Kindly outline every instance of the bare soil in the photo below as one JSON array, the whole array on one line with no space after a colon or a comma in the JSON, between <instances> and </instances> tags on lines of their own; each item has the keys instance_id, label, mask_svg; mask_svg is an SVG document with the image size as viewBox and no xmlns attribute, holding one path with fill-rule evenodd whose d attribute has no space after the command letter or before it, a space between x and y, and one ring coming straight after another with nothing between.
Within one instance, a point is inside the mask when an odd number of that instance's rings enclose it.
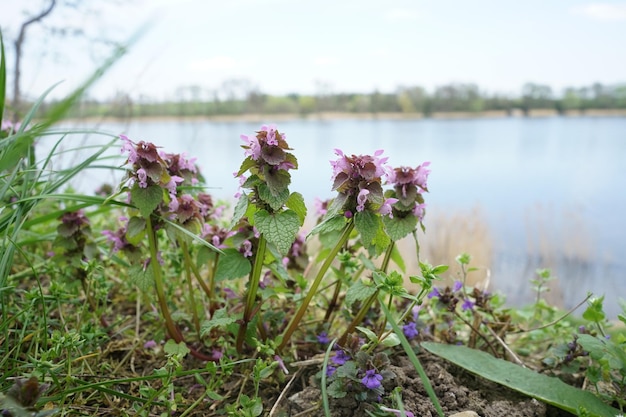
<instances>
[{"instance_id":1,"label":"bare soil","mask_svg":"<svg viewBox=\"0 0 626 417\"><path fill-rule=\"evenodd\" d=\"M572 414L538 401L469 373L463 369L424 351L419 357L429 378L446 416L465 411L473 411L482 417L568 417ZM394 357L390 368L396 375L396 379L386 382L385 389L387 393L397 386L402 386L402 397L405 408L416 416L437 416L437 412L430 400L416 371L405 356ZM283 412L277 415L296 416L324 416L321 400L321 391L312 374L304 386L300 386L299 391L289 395ZM375 409L373 405L363 402L357 402L352 395L347 395L344 399L330 399L331 416L336 417L370 417L367 411L373 412Z\"/></svg>"}]
</instances>

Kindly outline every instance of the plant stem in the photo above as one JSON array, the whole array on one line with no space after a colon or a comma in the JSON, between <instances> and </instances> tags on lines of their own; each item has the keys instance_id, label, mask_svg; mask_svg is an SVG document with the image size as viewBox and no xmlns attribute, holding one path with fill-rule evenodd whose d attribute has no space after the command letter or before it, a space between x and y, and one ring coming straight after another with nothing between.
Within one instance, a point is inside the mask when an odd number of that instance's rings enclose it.
<instances>
[{"instance_id":1,"label":"plant stem","mask_svg":"<svg viewBox=\"0 0 626 417\"><path fill-rule=\"evenodd\" d=\"M384 258L380 268L382 272L386 273L390 261L391 255L395 246L395 241L392 240L386 249ZM378 336L380 337L384 331L387 323L386 320L386 316L383 316ZM391 306L393 297L390 293L389 298L388 307L390 310Z\"/></svg>"},{"instance_id":2,"label":"plant stem","mask_svg":"<svg viewBox=\"0 0 626 417\"><path fill-rule=\"evenodd\" d=\"M243 344L248 323L250 322L254 313L254 309L257 291L259 286L260 276L264 261L266 249L266 241L262 233L261 234L255 256L254 265L249 277L249 284L247 294L245 307L241 327L240 325L236 344L238 353L242 353L243 349Z\"/></svg>"},{"instance_id":3,"label":"plant stem","mask_svg":"<svg viewBox=\"0 0 626 417\"><path fill-rule=\"evenodd\" d=\"M380 291L376 290L377 291L364 302L361 308L340 339L339 344L341 345L345 344L348 335L353 332L362 321L374 302L377 298ZM383 273L387 270L395 243L393 240L387 248L380 269ZM380 333L382 333L386 324L385 318L383 316L383 322L381 326ZM390 294L389 304L391 307L392 297Z\"/></svg>"},{"instance_id":4,"label":"plant stem","mask_svg":"<svg viewBox=\"0 0 626 417\"><path fill-rule=\"evenodd\" d=\"M146 219L147 232L149 241L149 246L151 257L150 263L152 267L157 297L161 312L165 320L166 327L169 335L178 343L183 342L183 337L173 321L166 300L163 285L163 280L161 270L157 256L157 246L155 233L153 229L150 215Z\"/></svg>"},{"instance_id":5,"label":"plant stem","mask_svg":"<svg viewBox=\"0 0 626 417\"><path fill-rule=\"evenodd\" d=\"M191 258L189 254L188 245L182 238L180 241L181 248L183 252L183 255L185 267L185 272L188 285L189 297L190 302L190 306L192 310L192 315L195 329L199 340L200 338L200 324L198 314L198 310L196 304L192 282L191 263L192 263Z\"/></svg>"},{"instance_id":6,"label":"plant stem","mask_svg":"<svg viewBox=\"0 0 626 417\"><path fill-rule=\"evenodd\" d=\"M286 346L305 313L309 304L316 292L324 276L340 250L347 241L354 227L353 221L346 224L342 233L338 241L335 246L331 251L320 268L305 298L283 334L283 337L280 345L278 349L281 350Z\"/></svg>"},{"instance_id":7,"label":"plant stem","mask_svg":"<svg viewBox=\"0 0 626 417\"><path fill-rule=\"evenodd\" d=\"M359 311L343 334L339 340L338 344L341 346L345 345L348 335L352 333L361 322L362 322L374 301L376 300L380 291L377 289L371 296L367 298L361 307Z\"/></svg>"}]
</instances>

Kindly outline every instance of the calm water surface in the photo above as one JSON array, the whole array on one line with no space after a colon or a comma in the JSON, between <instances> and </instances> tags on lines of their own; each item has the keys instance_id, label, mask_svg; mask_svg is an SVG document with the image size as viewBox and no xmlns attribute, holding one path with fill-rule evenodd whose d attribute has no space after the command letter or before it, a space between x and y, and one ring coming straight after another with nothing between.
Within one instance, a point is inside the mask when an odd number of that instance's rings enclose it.
<instances>
[{"instance_id":1,"label":"calm water surface","mask_svg":"<svg viewBox=\"0 0 626 417\"><path fill-rule=\"evenodd\" d=\"M332 197L329 160L335 159L334 148L353 154L370 153L383 148L391 166L416 166L425 161L431 161L430 192L426 197L429 213L471 212L473 207L480 207L491 229L495 254L491 273L494 286L506 294L510 303L527 303L533 296L528 281L537 267L551 267L554 275L558 276L566 307L571 307L583 299L589 290L606 295L605 307L613 316L618 312L617 299L626 299L626 245L623 240L626 230L626 118L594 117L562 118L527 118L391 121L381 120L289 121L278 124L299 161L299 169L292 173L292 190L301 192L307 201ZM240 134L251 134L260 127L258 123L191 121L141 121L128 124L106 123L98 128L116 134L125 133L133 140L151 141L169 152L185 152L196 157L213 195L230 199L239 185L232 175L243 159ZM104 181L118 181L119 174L99 171L85 173L77 185L80 190L89 190ZM537 247L548 244L559 253L548 261ZM584 253L568 251L575 239ZM88 143L103 142L102 137L83 138Z\"/></svg>"}]
</instances>

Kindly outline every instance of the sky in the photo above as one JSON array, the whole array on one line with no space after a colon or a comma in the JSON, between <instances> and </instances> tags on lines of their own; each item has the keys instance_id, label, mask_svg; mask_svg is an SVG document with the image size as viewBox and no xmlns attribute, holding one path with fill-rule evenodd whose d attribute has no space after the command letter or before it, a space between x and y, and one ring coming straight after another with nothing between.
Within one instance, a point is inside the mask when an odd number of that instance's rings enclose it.
<instances>
[{"instance_id":1,"label":"sky","mask_svg":"<svg viewBox=\"0 0 626 417\"><path fill-rule=\"evenodd\" d=\"M51 27L84 26L92 39L113 39L126 42L140 33L127 52L88 93L92 97L106 101L122 91L135 98L160 100L176 98L177 87L195 85L207 90L219 89L227 79L245 79L262 92L272 94L339 92L393 92L400 86L422 86L431 91L438 86L451 83L475 83L486 93L518 95L524 83L532 82L550 85L557 94L566 86L582 87L596 82L615 84L626 82L626 1L527 0L523 1L482 0L315 0L139 0L117 1L89 0L90 12L58 7L45 23ZM39 26L30 26L24 53L22 88L30 97L37 97L52 85L61 82L51 93L52 97L61 97L89 76L107 55L102 46L85 38L51 36ZM10 82L12 78L14 53L12 45L21 21L49 2L44 0L0 0L0 23L5 41Z\"/></svg>"}]
</instances>

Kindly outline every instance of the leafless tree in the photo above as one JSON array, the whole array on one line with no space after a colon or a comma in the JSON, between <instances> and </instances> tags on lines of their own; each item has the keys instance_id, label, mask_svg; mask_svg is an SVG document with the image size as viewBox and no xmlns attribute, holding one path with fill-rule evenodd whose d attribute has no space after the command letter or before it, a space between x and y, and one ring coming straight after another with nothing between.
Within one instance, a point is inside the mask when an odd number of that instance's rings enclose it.
<instances>
[{"instance_id":1,"label":"leafless tree","mask_svg":"<svg viewBox=\"0 0 626 417\"><path fill-rule=\"evenodd\" d=\"M49 4L44 9L21 24L18 35L14 42L15 54L14 69L13 92L13 97L12 104L14 109L15 117L18 116L21 100L20 80L21 76L21 62L24 44L28 27L41 21L51 14L51 13L57 4L56 0L50 0Z\"/></svg>"}]
</instances>

